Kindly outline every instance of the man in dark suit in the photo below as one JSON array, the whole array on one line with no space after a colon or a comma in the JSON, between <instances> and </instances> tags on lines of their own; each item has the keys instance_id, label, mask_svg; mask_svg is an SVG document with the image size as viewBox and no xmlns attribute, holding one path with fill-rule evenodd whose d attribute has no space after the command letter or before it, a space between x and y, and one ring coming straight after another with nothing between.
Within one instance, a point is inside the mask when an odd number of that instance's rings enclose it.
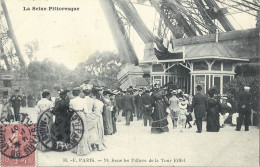
<instances>
[{"instance_id":1,"label":"man in dark suit","mask_svg":"<svg viewBox=\"0 0 260 167\"><path fill-rule=\"evenodd\" d=\"M10 99L14 112L15 117L15 121L19 121L20 120L19 118L20 108L22 100L22 96L19 95L19 91L20 90L16 89L14 95L12 95Z\"/></svg>"},{"instance_id":2,"label":"man in dark suit","mask_svg":"<svg viewBox=\"0 0 260 167\"><path fill-rule=\"evenodd\" d=\"M135 103L136 107L137 119L138 120L142 119L143 115L143 109L142 94L143 93L141 88L140 90L139 88L138 93L139 94L135 95Z\"/></svg>"},{"instance_id":3,"label":"man in dark suit","mask_svg":"<svg viewBox=\"0 0 260 167\"><path fill-rule=\"evenodd\" d=\"M132 113L135 109L134 97L135 96L131 95L131 91L128 87L126 95L123 96L123 104L126 117L126 125L129 126L130 124L130 118Z\"/></svg>"},{"instance_id":4,"label":"man in dark suit","mask_svg":"<svg viewBox=\"0 0 260 167\"><path fill-rule=\"evenodd\" d=\"M122 98L123 100L122 93L119 92L115 97L117 108L118 106L118 120L117 118L118 122L121 122L123 110L123 103Z\"/></svg>"},{"instance_id":5,"label":"man in dark suit","mask_svg":"<svg viewBox=\"0 0 260 167\"><path fill-rule=\"evenodd\" d=\"M236 129L236 131L240 131L241 129L242 124L244 121L245 127L245 131L249 131L249 126L251 110L250 109L251 101L252 97L250 93L249 92L250 87L246 87L248 86L244 87L244 91L239 94L238 99L238 111L239 115L237 124Z\"/></svg>"},{"instance_id":6,"label":"man in dark suit","mask_svg":"<svg viewBox=\"0 0 260 167\"><path fill-rule=\"evenodd\" d=\"M199 85L195 88L197 89L197 93L194 96L192 102L191 111L191 113L194 108L194 112L196 121L197 129L197 133L201 133L202 131L202 119L205 115L206 109L207 100L206 96L202 91L202 87L203 86Z\"/></svg>"},{"instance_id":7,"label":"man in dark suit","mask_svg":"<svg viewBox=\"0 0 260 167\"><path fill-rule=\"evenodd\" d=\"M144 126L147 126L147 122L149 119L149 126L153 125L152 124L152 117L150 116L152 113L152 98L150 94L149 90L146 90L142 96L143 108L144 108L143 112Z\"/></svg>"}]
</instances>

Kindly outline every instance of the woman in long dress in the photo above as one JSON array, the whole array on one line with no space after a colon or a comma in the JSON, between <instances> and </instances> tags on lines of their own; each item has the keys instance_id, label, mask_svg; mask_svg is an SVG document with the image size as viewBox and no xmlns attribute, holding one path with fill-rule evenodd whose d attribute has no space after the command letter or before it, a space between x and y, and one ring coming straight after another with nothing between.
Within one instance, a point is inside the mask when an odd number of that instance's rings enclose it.
<instances>
[{"instance_id":1,"label":"woman in long dress","mask_svg":"<svg viewBox=\"0 0 260 167\"><path fill-rule=\"evenodd\" d=\"M38 117L39 120L40 118L40 117L44 112L48 112L44 114L46 114L50 116L46 117L47 127L48 134L51 135L51 128L53 124L53 113L52 115L51 111L54 106L53 102L50 100L51 96L50 91L48 90L43 90L42 95L42 99L38 101L37 105L36 105ZM37 146L37 149L41 151L48 151L49 149L50 148L46 148L40 141ZM51 148L52 147L52 143L49 144Z\"/></svg>"},{"instance_id":2,"label":"woman in long dress","mask_svg":"<svg viewBox=\"0 0 260 167\"><path fill-rule=\"evenodd\" d=\"M108 91L104 91L103 93L103 97L102 99L104 104L103 117L104 133L104 135L111 135L113 134L112 117L112 107L113 107L109 98L109 96L110 92Z\"/></svg>"},{"instance_id":3,"label":"woman in long dress","mask_svg":"<svg viewBox=\"0 0 260 167\"><path fill-rule=\"evenodd\" d=\"M152 106L154 107L154 110L151 116L153 119L151 131L153 133L160 133L167 132L169 131L168 126L167 116L168 114L166 111L166 103L167 103L162 91L157 88L153 94L152 95L153 102Z\"/></svg>"},{"instance_id":4,"label":"woman in long dress","mask_svg":"<svg viewBox=\"0 0 260 167\"><path fill-rule=\"evenodd\" d=\"M207 111L206 109L207 115L207 123L206 128L208 132L218 132L220 128L219 121L219 114L221 111L221 106L220 101L216 98L214 96L215 92L216 92L215 88L212 88L208 91L209 97L207 101Z\"/></svg>"},{"instance_id":5,"label":"woman in long dress","mask_svg":"<svg viewBox=\"0 0 260 167\"><path fill-rule=\"evenodd\" d=\"M94 101L93 112L97 117L97 121L96 121L98 133L98 140L96 144L97 146L98 151L100 151L104 150L104 132L103 119L103 115L102 117L104 103L100 100L100 93L101 89L93 89L92 91L93 95L92 97Z\"/></svg>"},{"instance_id":6,"label":"woman in long dress","mask_svg":"<svg viewBox=\"0 0 260 167\"><path fill-rule=\"evenodd\" d=\"M86 120L87 132L89 135L89 141L91 145L93 148L94 150L96 147L96 143L97 143L99 138L98 135L98 131L97 122L96 124L98 117L94 114L93 109L94 105L94 101L92 97L91 98L92 92L92 86L88 85L87 86L83 91L84 95L85 95L84 100L84 108L86 112Z\"/></svg>"},{"instance_id":7,"label":"woman in long dress","mask_svg":"<svg viewBox=\"0 0 260 167\"><path fill-rule=\"evenodd\" d=\"M85 155L92 151L91 145L89 139L88 127L86 123L86 116L87 112L85 107L84 104L84 99L82 98L80 98L80 88L74 88L72 93L74 97L74 98L70 100L70 108L74 110L82 120L84 125L84 131L82 139L80 141L76 147L71 150L78 155Z\"/></svg>"},{"instance_id":8,"label":"woman in long dress","mask_svg":"<svg viewBox=\"0 0 260 167\"><path fill-rule=\"evenodd\" d=\"M59 90L59 94L60 98L56 100L54 108L53 113L56 117L55 116L55 121L51 128L51 133L54 140L57 141L69 144L70 142L70 133L71 135L70 128L70 120L73 113L72 114L69 110L69 106L70 100L68 95L67 94L68 91L66 90Z\"/></svg>"}]
</instances>

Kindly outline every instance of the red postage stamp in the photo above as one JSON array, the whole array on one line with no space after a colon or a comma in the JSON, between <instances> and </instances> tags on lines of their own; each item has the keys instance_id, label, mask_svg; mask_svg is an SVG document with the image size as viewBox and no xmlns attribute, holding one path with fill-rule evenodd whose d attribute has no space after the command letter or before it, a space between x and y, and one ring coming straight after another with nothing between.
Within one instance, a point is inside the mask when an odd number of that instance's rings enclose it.
<instances>
[{"instance_id":1,"label":"red postage stamp","mask_svg":"<svg viewBox=\"0 0 260 167\"><path fill-rule=\"evenodd\" d=\"M25 124L15 124L3 125L4 124L0 125L0 132L1 156L1 166L35 166L35 152L37 143L36 140L36 135L35 128L34 124L29 125Z\"/></svg>"}]
</instances>

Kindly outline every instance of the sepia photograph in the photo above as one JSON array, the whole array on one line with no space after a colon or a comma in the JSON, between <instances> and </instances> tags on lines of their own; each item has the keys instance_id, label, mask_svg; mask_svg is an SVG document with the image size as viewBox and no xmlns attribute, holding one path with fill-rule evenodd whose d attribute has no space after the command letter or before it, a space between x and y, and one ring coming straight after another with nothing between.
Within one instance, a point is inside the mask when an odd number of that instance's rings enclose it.
<instances>
[{"instance_id":1,"label":"sepia photograph","mask_svg":"<svg viewBox=\"0 0 260 167\"><path fill-rule=\"evenodd\" d=\"M0 167L11 167L114 166L226 166L259 167L260 89L260 0L254 0L0 0L0 158Z\"/></svg>"}]
</instances>

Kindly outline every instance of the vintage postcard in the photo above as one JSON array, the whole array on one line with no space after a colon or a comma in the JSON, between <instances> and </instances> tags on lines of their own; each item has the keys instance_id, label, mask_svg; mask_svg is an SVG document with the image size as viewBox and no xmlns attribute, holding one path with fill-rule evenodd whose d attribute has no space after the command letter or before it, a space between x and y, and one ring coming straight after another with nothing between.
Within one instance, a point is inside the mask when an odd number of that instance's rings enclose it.
<instances>
[{"instance_id":1,"label":"vintage postcard","mask_svg":"<svg viewBox=\"0 0 260 167\"><path fill-rule=\"evenodd\" d=\"M0 123L0 166L6 167L25 166L180 166L259 166L259 162L260 74L260 0L255 0L0 0Z\"/></svg>"}]
</instances>

